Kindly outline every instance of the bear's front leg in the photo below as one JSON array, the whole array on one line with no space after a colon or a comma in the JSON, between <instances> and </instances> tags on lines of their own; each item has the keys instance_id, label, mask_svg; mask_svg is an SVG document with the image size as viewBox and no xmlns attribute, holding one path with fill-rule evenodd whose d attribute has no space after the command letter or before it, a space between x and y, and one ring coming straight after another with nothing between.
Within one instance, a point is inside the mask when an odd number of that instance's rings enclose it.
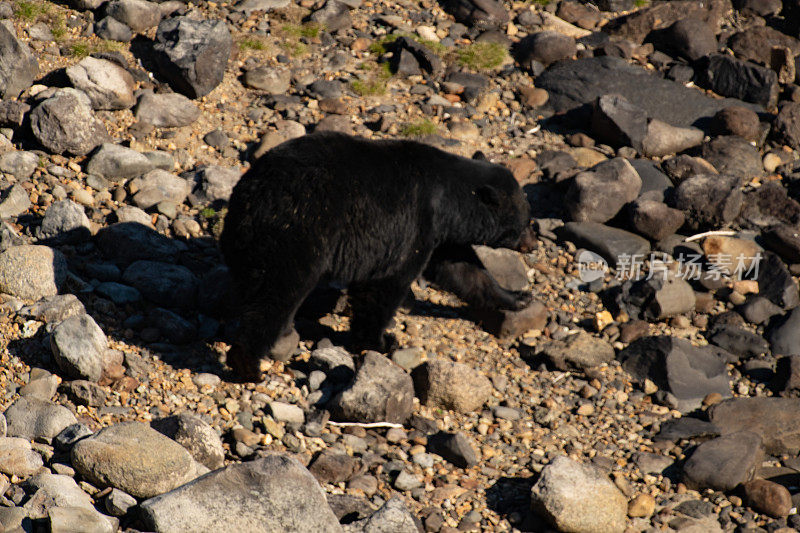
<instances>
[{"instance_id":1,"label":"bear's front leg","mask_svg":"<svg viewBox=\"0 0 800 533\"><path fill-rule=\"evenodd\" d=\"M398 347L396 340L393 335L385 332L398 308L405 298L409 290L411 281L392 279L354 283L348 289L353 315L351 326L352 347L356 351L367 349L385 353L391 352Z\"/></svg>"}]
</instances>

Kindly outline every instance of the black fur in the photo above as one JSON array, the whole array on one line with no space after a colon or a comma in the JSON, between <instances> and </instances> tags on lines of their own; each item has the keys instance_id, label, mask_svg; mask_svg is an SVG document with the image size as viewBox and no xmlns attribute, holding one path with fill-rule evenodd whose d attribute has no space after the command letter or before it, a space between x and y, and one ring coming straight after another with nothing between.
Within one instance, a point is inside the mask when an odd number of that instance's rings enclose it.
<instances>
[{"instance_id":1,"label":"black fur","mask_svg":"<svg viewBox=\"0 0 800 533\"><path fill-rule=\"evenodd\" d=\"M292 332L294 316L301 303L319 282L336 281L348 284L353 314L351 333L355 346L383 351L392 343L384 331L407 293L410 285L426 268L429 279L480 305L517 308L528 299L502 290L478 265L469 245L484 244L499 247L516 247L529 223L529 205L511 173L502 166L452 155L427 145L409 141L372 141L335 133L321 133L298 138L279 145L257 160L234 188L220 243L238 294L241 323L238 338L229 355L229 363L241 376L257 376L258 361L279 339Z\"/></svg>"}]
</instances>

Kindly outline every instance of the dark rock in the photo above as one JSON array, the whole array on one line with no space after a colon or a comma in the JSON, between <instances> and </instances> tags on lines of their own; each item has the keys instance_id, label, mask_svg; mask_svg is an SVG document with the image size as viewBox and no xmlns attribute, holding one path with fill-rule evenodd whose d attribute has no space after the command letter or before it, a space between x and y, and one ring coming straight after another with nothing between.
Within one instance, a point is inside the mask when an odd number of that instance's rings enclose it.
<instances>
[{"instance_id":1,"label":"dark rock","mask_svg":"<svg viewBox=\"0 0 800 533\"><path fill-rule=\"evenodd\" d=\"M629 232L594 222L568 222L558 230L560 239L572 241L576 246L586 248L599 254L613 266L616 266L622 257L645 254L650 251L650 244L646 239Z\"/></svg>"},{"instance_id":2,"label":"dark rock","mask_svg":"<svg viewBox=\"0 0 800 533\"><path fill-rule=\"evenodd\" d=\"M14 98L30 87L39 72L38 63L32 52L25 43L17 39L13 31L4 25L0 25L0 64L0 98L7 100Z\"/></svg>"},{"instance_id":3,"label":"dark rock","mask_svg":"<svg viewBox=\"0 0 800 533\"><path fill-rule=\"evenodd\" d=\"M763 479L756 479L743 484L745 500L749 506L759 512L775 518L780 518L788 516L792 512L793 504L791 494L787 488L777 483Z\"/></svg>"},{"instance_id":4,"label":"dark rock","mask_svg":"<svg viewBox=\"0 0 800 533\"><path fill-rule=\"evenodd\" d=\"M729 175L712 175L704 174L690 177L678 185L671 201L671 206L684 212L686 216L686 224L694 230L705 229L716 229L734 220L739 214L742 207L743 195L740 189L740 178Z\"/></svg>"},{"instance_id":5,"label":"dark rock","mask_svg":"<svg viewBox=\"0 0 800 533\"><path fill-rule=\"evenodd\" d=\"M679 83L658 77L639 67L627 63L621 59L606 56L556 63L536 79L536 86L547 91L549 95L547 107L558 113L572 112L569 116L583 127L588 120L589 105L599 97L608 94L620 94L633 105L644 110L647 116L675 126L707 128L711 118L720 110L733 105L742 105L741 101L730 99L714 99L694 89L688 88Z\"/></svg>"},{"instance_id":6,"label":"dark rock","mask_svg":"<svg viewBox=\"0 0 800 533\"><path fill-rule=\"evenodd\" d=\"M355 374L355 365L352 357L345 349L338 347L325 347L323 348L318 348L312 351L309 360L309 365L312 370L320 370L326 374L326 379L336 382L348 382L352 380Z\"/></svg>"},{"instance_id":7,"label":"dark rock","mask_svg":"<svg viewBox=\"0 0 800 533\"><path fill-rule=\"evenodd\" d=\"M746 329L732 325L725 324L714 327L707 335L709 342L731 353L744 358L748 358L758 356L766 353L769 349L769 345L761 336Z\"/></svg>"},{"instance_id":8,"label":"dark rock","mask_svg":"<svg viewBox=\"0 0 800 533\"><path fill-rule=\"evenodd\" d=\"M428 443L427 448L429 452L438 455L459 468L468 468L477 464L479 460L478 456L468 438L462 432L452 433L440 432L428 437Z\"/></svg>"},{"instance_id":9,"label":"dark rock","mask_svg":"<svg viewBox=\"0 0 800 533\"><path fill-rule=\"evenodd\" d=\"M66 427L55 436L53 440L53 444L56 449L62 451L68 451L80 440L93 434L93 432L86 425L79 423L75 423ZM100 389L99 385L89 382L84 382L90 384L94 387Z\"/></svg>"},{"instance_id":10,"label":"dark rock","mask_svg":"<svg viewBox=\"0 0 800 533\"><path fill-rule=\"evenodd\" d=\"M780 88L777 75L773 70L740 60L724 54L714 54L706 58L697 70L696 78L698 85L711 90L724 97L731 97L761 105L769 108L775 106Z\"/></svg>"},{"instance_id":11,"label":"dark rock","mask_svg":"<svg viewBox=\"0 0 800 533\"><path fill-rule=\"evenodd\" d=\"M42 146L52 153L61 154L66 152L75 155L85 155L101 144L111 139L104 124L94 116L89 98L81 91L70 88L57 89L57 90L33 109L30 114L30 123L33 134Z\"/></svg>"},{"instance_id":12,"label":"dark rock","mask_svg":"<svg viewBox=\"0 0 800 533\"><path fill-rule=\"evenodd\" d=\"M718 45L714 31L705 21L698 17L688 17L677 21L665 31L670 48L680 56L689 60L694 61L717 51Z\"/></svg>"},{"instance_id":13,"label":"dark rock","mask_svg":"<svg viewBox=\"0 0 800 533\"><path fill-rule=\"evenodd\" d=\"M668 317L691 312L695 309L696 300L694 291L687 281L673 275L666 276L663 272L656 274L649 279L633 280L628 280L623 283L620 294L617 299L618 305L632 317L651 320L660 320Z\"/></svg>"},{"instance_id":14,"label":"dark rock","mask_svg":"<svg viewBox=\"0 0 800 533\"><path fill-rule=\"evenodd\" d=\"M800 355L800 308L795 308L778 324L770 332L769 337L772 353L776 355Z\"/></svg>"},{"instance_id":15,"label":"dark rock","mask_svg":"<svg viewBox=\"0 0 800 533\"><path fill-rule=\"evenodd\" d=\"M187 17L174 17L164 20L159 24L153 49L155 58L162 75L176 91L180 92L191 98L198 98L206 95L222 82L232 46L232 38L225 22L220 20L197 20Z\"/></svg>"},{"instance_id":16,"label":"dark rock","mask_svg":"<svg viewBox=\"0 0 800 533\"><path fill-rule=\"evenodd\" d=\"M520 40L514 48L513 55L517 62L528 69L531 62L535 61L547 66L558 61L571 58L575 55L577 50L575 41L572 37L553 31L544 31L534 33Z\"/></svg>"},{"instance_id":17,"label":"dark rock","mask_svg":"<svg viewBox=\"0 0 800 533\"><path fill-rule=\"evenodd\" d=\"M370 517L374 514L375 508L366 498L350 494L334 494L326 493L326 497L328 505L341 523L347 524L351 524L358 520Z\"/></svg>"},{"instance_id":18,"label":"dark rock","mask_svg":"<svg viewBox=\"0 0 800 533\"><path fill-rule=\"evenodd\" d=\"M773 122L770 137L780 143L790 146L795 149L800 149L800 103L796 102L786 102L781 104L778 114Z\"/></svg>"},{"instance_id":19,"label":"dark rock","mask_svg":"<svg viewBox=\"0 0 800 533\"><path fill-rule=\"evenodd\" d=\"M589 170L576 175L565 196L565 204L573 220L580 222L586 221L603 223L614 217L624 205L636 199L641 189L641 179L629 162L621 157L600 163Z\"/></svg>"},{"instance_id":20,"label":"dark rock","mask_svg":"<svg viewBox=\"0 0 800 533\"><path fill-rule=\"evenodd\" d=\"M641 384L648 378L662 390L673 395L678 408L683 411L690 411L700 406L703 398L714 391L725 397L731 396L730 387L730 379L724 361L714 350L707 347L695 347L685 340L666 336L643 337L633 342L617 355L624 369L630 373Z\"/></svg>"},{"instance_id":21,"label":"dark rock","mask_svg":"<svg viewBox=\"0 0 800 533\"><path fill-rule=\"evenodd\" d=\"M133 32L129 27L111 16L106 16L97 22L94 26L94 32L99 38L113 41L128 42L133 39Z\"/></svg>"},{"instance_id":22,"label":"dark rock","mask_svg":"<svg viewBox=\"0 0 800 533\"><path fill-rule=\"evenodd\" d=\"M778 180L769 180L756 189L748 191L744 198L745 203L740 218L744 222L759 230L773 225L786 224L793 226L800 224L800 203L788 196L787 190Z\"/></svg>"},{"instance_id":23,"label":"dark rock","mask_svg":"<svg viewBox=\"0 0 800 533\"><path fill-rule=\"evenodd\" d=\"M774 455L784 454L795 455L800 451L800 399L790 398L760 397L749 397L726 400L710 408L710 421L718 427L723 435L743 431L752 431L762 436L766 453Z\"/></svg>"},{"instance_id":24,"label":"dark rock","mask_svg":"<svg viewBox=\"0 0 800 533\"><path fill-rule=\"evenodd\" d=\"M800 392L800 355L790 355L779 358L775 366L775 371L772 382L770 386L782 396L787 397L797 397Z\"/></svg>"},{"instance_id":25,"label":"dark rock","mask_svg":"<svg viewBox=\"0 0 800 533\"><path fill-rule=\"evenodd\" d=\"M509 19L509 15L502 3L496 0L441 0L442 8L449 13L459 22L469 27L490 28L494 28L505 24Z\"/></svg>"},{"instance_id":26,"label":"dark rock","mask_svg":"<svg viewBox=\"0 0 800 533\"><path fill-rule=\"evenodd\" d=\"M757 279L759 287L759 294L763 296L784 309L792 309L800 305L800 296L797 283L785 265L778 256L770 252L765 252L758 264L758 274Z\"/></svg>"},{"instance_id":27,"label":"dark rock","mask_svg":"<svg viewBox=\"0 0 800 533\"><path fill-rule=\"evenodd\" d=\"M333 417L343 421L372 422L384 421L402 423L410 416L413 406L414 386L410 375L381 354L374 352L366 352L362 365L358 369L352 383L332 400L330 408Z\"/></svg>"},{"instance_id":28,"label":"dark rock","mask_svg":"<svg viewBox=\"0 0 800 533\"><path fill-rule=\"evenodd\" d=\"M684 223L685 217L682 211L668 207L667 205L659 201L640 199L631 205L630 212L630 223L637 232L655 241L659 241L676 232Z\"/></svg>"},{"instance_id":29,"label":"dark rock","mask_svg":"<svg viewBox=\"0 0 800 533\"><path fill-rule=\"evenodd\" d=\"M612 35L629 39L640 44L652 30L665 28L684 18L698 18L711 27L714 32L719 29L723 17L730 9L730 3L724 0L713 0L709 2L704 2L696 0L678 0L680 1L661 2L655 3L613 20L603 27L604 31Z\"/></svg>"},{"instance_id":30,"label":"dark rock","mask_svg":"<svg viewBox=\"0 0 800 533\"><path fill-rule=\"evenodd\" d=\"M714 166L717 171L722 174L727 174L739 177L746 181L763 174L763 168L761 158L757 149L744 139L737 136L719 136L702 145L702 157Z\"/></svg>"},{"instance_id":31,"label":"dark rock","mask_svg":"<svg viewBox=\"0 0 800 533\"><path fill-rule=\"evenodd\" d=\"M152 327L157 328L165 339L172 344L186 344L191 342L197 340L198 332L194 324L173 312L162 308L154 308L148 315L148 319Z\"/></svg>"},{"instance_id":32,"label":"dark rock","mask_svg":"<svg viewBox=\"0 0 800 533\"><path fill-rule=\"evenodd\" d=\"M765 324L774 316L782 313L782 308L774 304L767 299L761 296L755 296L748 299L739 309L740 314L749 322L758 325Z\"/></svg>"},{"instance_id":33,"label":"dark rock","mask_svg":"<svg viewBox=\"0 0 800 533\"><path fill-rule=\"evenodd\" d=\"M335 32L346 29L352 26L352 20L348 6L344 3L337 0L328 0L323 7L315 12L310 16L310 20L317 23L329 32Z\"/></svg>"},{"instance_id":34,"label":"dark rock","mask_svg":"<svg viewBox=\"0 0 800 533\"><path fill-rule=\"evenodd\" d=\"M249 87L265 91L270 94L283 94L287 92L291 86L291 71L285 68L257 67L246 72L244 76L244 82Z\"/></svg>"},{"instance_id":35,"label":"dark rock","mask_svg":"<svg viewBox=\"0 0 800 533\"><path fill-rule=\"evenodd\" d=\"M342 452L338 452L331 450L323 450L311 463L308 468L312 475L321 483L337 483L347 481L359 472L360 467L360 463L358 459Z\"/></svg>"},{"instance_id":36,"label":"dark rock","mask_svg":"<svg viewBox=\"0 0 800 533\"><path fill-rule=\"evenodd\" d=\"M762 235L762 237L765 247L776 253L785 261L790 264L795 264L800 263L800 231L789 225L781 224L768 228Z\"/></svg>"},{"instance_id":37,"label":"dark rock","mask_svg":"<svg viewBox=\"0 0 800 533\"><path fill-rule=\"evenodd\" d=\"M757 141L761 136L761 129L758 115L752 110L741 106L731 106L720 111L715 115L712 127L712 132L716 135L735 135L750 141Z\"/></svg>"},{"instance_id":38,"label":"dark rock","mask_svg":"<svg viewBox=\"0 0 800 533\"><path fill-rule=\"evenodd\" d=\"M420 69L429 74L436 76L440 75L443 71L444 65L441 59L426 46L408 37L400 37L393 42L391 49L401 58L400 52L405 51L411 55ZM392 67L394 71L398 71L399 67L399 63L393 63Z\"/></svg>"},{"instance_id":39,"label":"dark rock","mask_svg":"<svg viewBox=\"0 0 800 533\"><path fill-rule=\"evenodd\" d=\"M140 291L144 296L155 303L166 307L189 308L194 305L197 287L197 279L189 269L180 265L144 260L137 260L127 267L123 274L123 280Z\"/></svg>"},{"instance_id":40,"label":"dark rock","mask_svg":"<svg viewBox=\"0 0 800 533\"><path fill-rule=\"evenodd\" d=\"M69 382L67 386L67 390L70 397L76 404L97 407L104 405L107 397L105 390L97 384L87 380L75 380Z\"/></svg>"},{"instance_id":41,"label":"dark rock","mask_svg":"<svg viewBox=\"0 0 800 533\"><path fill-rule=\"evenodd\" d=\"M680 417L682 418L668 420L662 424L659 432L653 439L657 441L668 441L676 443L682 440L688 440L701 438L715 437L720 434L719 429L712 423L692 417Z\"/></svg>"},{"instance_id":42,"label":"dark rock","mask_svg":"<svg viewBox=\"0 0 800 533\"><path fill-rule=\"evenodd\" d=\"M629 161L639 175L642 181L642 187L640 193L640 198L645 194L651 192L656 192L659 194L658 199L663 200L667 192L672 189L673 184L669 177L655 164L651 161L646 159L633 159Z\"/></svg>"},{"instance_id":43,"label":"dark rock","mask_svg":"<svg viewBox=\"0 0 800 533\"><path fill-rule=\"evenodd\" d=\"M173 532L193 530L215 530L222 524L235 524L243 531L309 531L332 533L341 530L337 519L326 503L325 494L311 474L295 459L283 454L272 454L254 461L227 466L169 492L143 502L141 506L144 523L154 531Z\"/></svg>"},{"instance_id":44,"label":"dark rock","mask_svg":"<svg viewBox=\"0 0 800 533\"><path fill-rule=\"evenodd\" d=\"M633 105L620 95L603 95L594 103L592 118L592 130L596 138L601 141L616 147L625 146L630 146L640 150L643 140L647 133L647 116L641 108Z\"/></svg>"},{"instance_id":45,"label":"dark rock","mask_svg":"<svg viewBox=\"0 0 800 533\"><path fill-rule=\"evenodd\" d=\"M536 162L542 172L545 179L560 183L573 176L577 173L578 164L572 156L566 152L550 150L544 150L537 155Z\"/></svg>"},{"instance_id":46,"label":"dark rock","mask_svg":"<svg viewBox=\"0 0 800 533\"><path fill-rule=\"evenodd\" d=\"M725 435L703 443L693 452L684 466L684 479L687 486L697 489L711 488L715 490L726 491L731 490L737 486L752 479L756 471L761 465L764 455L764 449L760 435L749 431L743 431Z\"/></svg>"},{"instance_id":47,"label":"dark rock","mask_svg":"<svg viewBox=\"0 0 800 533\"><path fill-rule=\"evenodd\" d=\"M773 47L789 48L795 55L800 54L800 40L790 36L768 25L760 26L755 25L735 34L728 39L727 45L734 53L740 59L753 61L762 65L770 66Z\"/></svg>"},{"instance_id":48,"label":"dark rock","mask_svg":"<svg viewBox=\"0 0 800 533\"><path fill-rule=\"evenodd\" d=\"M693 157L686 154L682 154L667 160L662 163L662 167L665 172L676 185L691 177L702 174L717 174L716 170L710 163L699 157Z\"/></svg>"},{"instance_id":49,"label":"dark rock","mask_svg":"<svg viewBox=\"0 0 800 533\"><path fill-rule=\"evenodd\" d=\"M186 249L186 245L160 234L151 228L135 222L123 222L110 225L98 231L96 238L96 244L106 257L119 264L126 265L138 260L148 260L166 262L175 262L181 251Z\"/></svg>"}]
</instances>

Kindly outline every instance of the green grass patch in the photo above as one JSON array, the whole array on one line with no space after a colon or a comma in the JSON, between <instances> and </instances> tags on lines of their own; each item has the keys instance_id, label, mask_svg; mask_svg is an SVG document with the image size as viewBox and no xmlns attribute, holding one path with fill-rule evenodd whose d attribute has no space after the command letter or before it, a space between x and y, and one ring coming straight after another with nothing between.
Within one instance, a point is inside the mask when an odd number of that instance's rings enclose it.
<instances>
[{"instance_id":1,"label":"green grass patch","mask_svg":"<svg viewBox=\"0 0 800 533\"><path fill-rule=\"evenodd\" d=\"M202 217L207 219L216 216L217 213L216 210L210 207L205 207L199 213Z\"/></svg>"},{"instance_id":2,"label":"green grass patch","mask_svg":"<svg viewBox=\"0 0 800 533\"><path fill-rule=\"evenodd\" d=\"M438 127L435 123L428 119L420 121L406 124L399 133L402 135L408 137L418 137L422 136L433 135L438 132Z\"/></svg>"},{"instance_id":3,"label":"green grass patch","mask_svg":"<svg viewBox=\"0 0 800 533\"><path fill-rule=\"evenodd\" d=\"M237 43L240 50L249 50L262 51L267 49L267 45L265 41L261 38L257 37L248 37L241 40Z\"/></svg>"},{"instance_id":4,"label":"green grass patch","mask_svg":"<svg viewBox=\"0 0 800 533\"><path fill-rule=\"evenodd\" d=\"M312 39L317 38L323 29L323 28L320 24L313 22L309 22L301 25L293 24L285 24L281 27L281 31L284 35L296 38L298 39L302 37Z\"/></svg>"},{"instance_id":5,"label":"green grass patch","mask_svg":"<svg viewBox=\"0 0 800 533\"><path fill-rule=\"evenodd\" d=\"M296 57L304 55L308 52L308 47L304 43L284 41L280 45L282 49L292 57Z\"/></svg>"},{"instance_id":6,"label":"green grass patch","mask_svg":"<svg viewBox=\"0 0 800 533\"><path fill-rule=\"evenodd\" d=\"M25 21L31 22L50 12L50 6L43 2L27 0L18 0L14 3L13 12L15 17Z\"/></svg>"},{"instance_id":7,"label":"green grass patch","mask_svg":"<svg viewBox=\"0 0 800 533\"><path fill-rule=\"evenodd\" d=\"M645 6L649 4L649 0L635 0L634 3L635 7L640 8Z\"/></svg>"},{"instance_id":8,"label":"green grass patch","mask_svg":"<svg viewBox=\"0 0 800 533\"><path fill-rule=\"evenodd\" d=\"M486 42L475 42L457 51L457 60L461 65L474 70L488 70L493 69L499 66L504 62L508 55L507 49L498 43Z\"/></svg>"},{"instance_id":9,"label":"green grass patch","mask_svg":"<svg viewBox=\"0 0 800 533\"><path fill-rule=\"evenodd\" d=\"M380 80L356 80L351 83L352 88L359 96L376 96L386 94L386 85L384 81Z\"/></svg>"},{"instance_id":10,"label":"green grass patch","mask_svg":"<svg viewBox=\"0 0 800 533\"><path fill-rule=\"evenodd\" d=\"M78 42L74 42L69 45L67 49L68 55L72 57L83 58L88 56L93 52L92 47L89 43L80 41Z\"/></svg>"}]
</instances>

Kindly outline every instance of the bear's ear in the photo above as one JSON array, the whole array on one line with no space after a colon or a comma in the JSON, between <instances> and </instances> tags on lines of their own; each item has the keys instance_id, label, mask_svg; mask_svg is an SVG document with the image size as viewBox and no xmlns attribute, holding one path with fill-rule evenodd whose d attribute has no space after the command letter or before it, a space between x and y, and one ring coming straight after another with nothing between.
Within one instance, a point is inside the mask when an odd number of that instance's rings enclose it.
<instances>
[{"instance_id":1,"label":"bear's ear","mask_svg":"<svg viewBox=\"0 0 800 533\"><path fill-rule=\"evenodd\" d=\"M494 188L488 185L484 185L476 189L475 193L480 201L485 204L494 207L498 207L500 204L500 195L498 191Z\"/></svg>"},{"instance_id":2,"label":"bear's ear","mask_svg":"<svg viewBox=\"0 0 800 533\"><path fill-rule=\"evenodd\" d=\"M473 154L472 158L473 160L484 161L488 161L487 157L485 155L482 151L477 151Z\"/></svg>"}]
</instances>

